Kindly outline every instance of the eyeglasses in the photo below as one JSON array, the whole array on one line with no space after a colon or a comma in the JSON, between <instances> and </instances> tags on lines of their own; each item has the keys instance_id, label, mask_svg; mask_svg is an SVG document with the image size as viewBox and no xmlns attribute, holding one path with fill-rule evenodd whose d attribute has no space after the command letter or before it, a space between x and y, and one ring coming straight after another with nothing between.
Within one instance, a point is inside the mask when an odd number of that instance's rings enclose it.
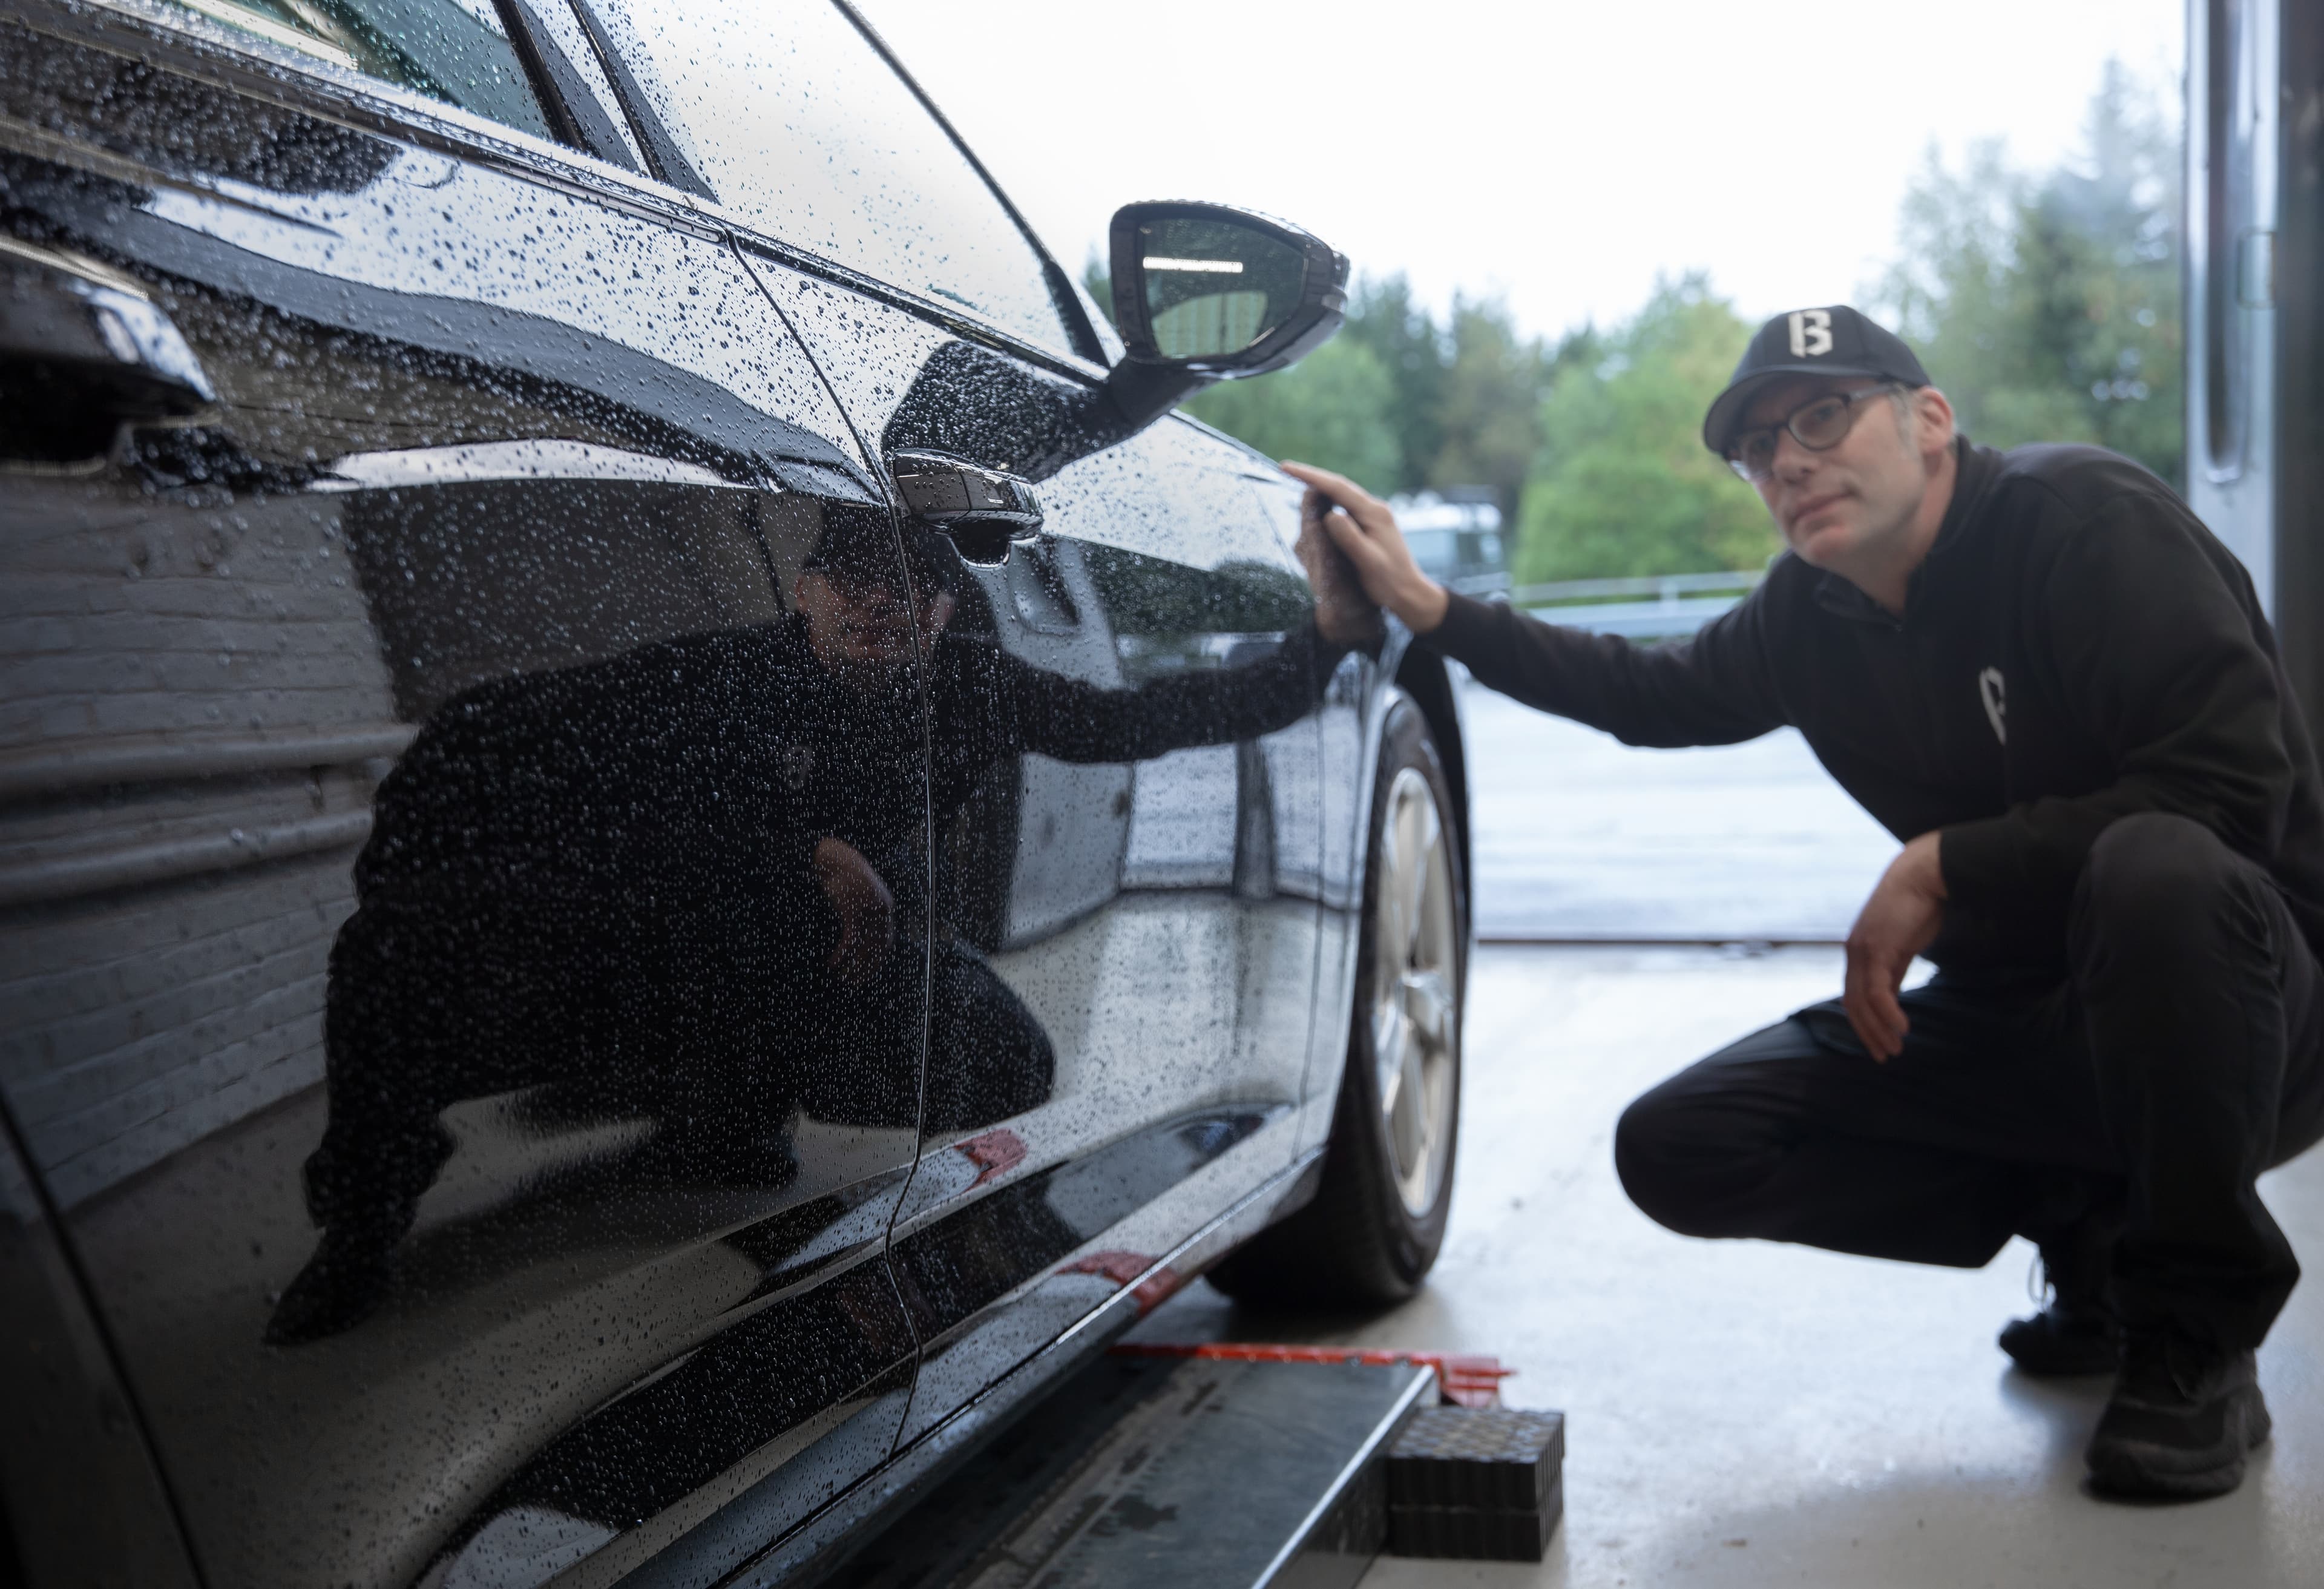
<instances>
[{"instance_id":1,"label":"eyeglasses","mask_svg":"<svg viewBox=\"0 0 2324 1589\"><path fill-rule=\"evenodd\" d=\"M1767 479L1772 473L1780 431L1788 431L1805 449L1822 452L1837 445L1849 434L1855 421L1857 404L1901 388L1895 383L1885 383L1864 390L1824 394L1790 411L1778 424L1747 431L1731 443L1724 457L1739 476L1755 484Z\"/></svg>"}]
</instances>

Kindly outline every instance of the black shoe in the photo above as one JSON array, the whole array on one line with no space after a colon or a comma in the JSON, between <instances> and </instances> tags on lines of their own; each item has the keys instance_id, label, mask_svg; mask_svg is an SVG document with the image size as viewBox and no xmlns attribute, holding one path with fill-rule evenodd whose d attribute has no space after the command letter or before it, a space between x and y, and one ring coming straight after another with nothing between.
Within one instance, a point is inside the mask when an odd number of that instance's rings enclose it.
<instances>
[{"instance_id":1,"label":"black shoe","mask_svg":"<svg viewBox=\"0 0 2324 1589\"><path fill-rule=\"evenodd\" d=\"M2045 1246L2036 1265L2044 1283L2034 1294L2045 1304L2038 1313L2009 1322L1998 1334L1998 1344L2022 1372L2035 1377L2091 1376L2116 1373L2122 1365L2122 1333L2119 1321L2105 1297L2108 1250L2100 1246L2094 1254L2068 1248L2070 1261L2053 1261L2052 1248Z\"/></svg>"},{"instance_id":2,"label":"black shoe","mask_svg":"<svg viewBox=\"0 0 2324 1589\"><path fill-rule=\"evenodd\" d=\"M2166 1500L2196 1499L2224 1494L2240 1485L2248 1452L2267 1440L2272 1424L2255 1378L2255 1357L2251 1350L2229 1351L2174 1334L2138 1331L2126 1336L2122 1372L2086 1452L2094 1489L2112 1496Z\"/></svg>"},{"instance_id":3,"label":"black shoe","mask_svg":"<svg viewBox=\"0 0 2324 1589\"><path fill-rule=\"evenodd\" d=\"M392 1280L391 1245L374 1240L346 1238L327 1229L315 1253L279 1298L263 1336L267 1345L295 1346L342 1334L367 1319L385 1300Z\"/></svg>"},{"instance_id":4,"label":"black shoe","mask_svg":"<svg viewBox=\"0 0 2324 1589\"><path fill-rule=\"evenodd\" d=\"M2123 1361L2123 1337L2120 1326L2109 1309L2089 1312L2070 1309L2054 1302L2034 1315L2013 1320L1999 1332L1998 1344L2024 1373L2041 1378L2089 1376L2117 1373Z\"/></svg>"}]
</instances>

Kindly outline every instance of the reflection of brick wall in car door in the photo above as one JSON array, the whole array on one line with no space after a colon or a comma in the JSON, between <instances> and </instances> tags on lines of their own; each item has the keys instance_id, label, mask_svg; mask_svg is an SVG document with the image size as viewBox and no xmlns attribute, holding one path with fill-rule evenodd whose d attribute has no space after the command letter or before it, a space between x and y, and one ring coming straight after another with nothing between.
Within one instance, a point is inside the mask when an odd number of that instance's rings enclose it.
<instances>
[{"instance_id":1,"label":"reflection of brick wall in car door","mask_svg":"<svg viewBox=\"0 0 2324 1589\"><path fill-rule=\"evenodd\" d=\"M71 1206L193 1142L319 1081L325 962L331 938L354 904L347 866L369 829L371 790L411 732L393 720L387 679L330 502L305 494L204 496L197 488L147 494L115 480L18 479L0 509L0 1082L55 1196Z\"/></svg>"}]
</instances>

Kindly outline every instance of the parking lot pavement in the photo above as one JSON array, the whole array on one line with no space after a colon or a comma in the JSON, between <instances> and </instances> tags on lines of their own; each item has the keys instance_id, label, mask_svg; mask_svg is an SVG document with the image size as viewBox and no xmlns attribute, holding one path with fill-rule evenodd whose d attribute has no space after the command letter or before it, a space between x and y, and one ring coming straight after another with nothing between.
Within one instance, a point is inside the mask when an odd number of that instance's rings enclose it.
<instances>
[{"instance_id":1,"label":"parking lot pavement","mask_svg":"<svg viewBox=\"0 0 2324 1589\"><path fill-rule=\"evenodd\" d=\"M1475 818L1475 913L1482 936L1839 941L1898 845L1830 780L1797 733L1786 730L1737 747L1637 752L1592 729L1533 711L1470 682L1462 690Z\"/></svg>"},{"instance_id":2,"label":"parking lot pavement","mask_svg":"<svg viewBox=\"0 0 2324 1589\"><path fill-rule=\"evenodd\" d=\"M2008 1372L1992 1332L2025 1304L2030 1248L2015 1243L1982 1272L1930 1270L1758 1243L1709 1243L1670 1235L1630 1207L1612 1173L1609 1142L1619 1108L1640 1089L1729 1038L1837 989L1837 950L1792 947L1753 956L1711 948L1484 948L1472 976L1458 1179L1446 1248L1428 1286L1413 1301L1376 1319L1289 1318L1246 1314L1202 1284L1169 1301L1139 1328L1154 1337L1288 1340L1494 1352L1520 1371L1505 1387L1512 1405L1563 1409L1570 1416L1565 1520L1541 1566L1381 1560L1365 1589L1434 1585L1729 1585L2034 1586L2205 1585L2226 1589L2324 1584L2324 1281L2300 1289L2260 1357L2277 1434L2236 1495L2185 1508L2124 1508L2083 1495L2080 1451L2104 1399L2103 1381L2048 1388ZM2312 1268L2324 1254L2324 1151L2264 1178L2262 1193Z\"/></svg>"}]
</instances>

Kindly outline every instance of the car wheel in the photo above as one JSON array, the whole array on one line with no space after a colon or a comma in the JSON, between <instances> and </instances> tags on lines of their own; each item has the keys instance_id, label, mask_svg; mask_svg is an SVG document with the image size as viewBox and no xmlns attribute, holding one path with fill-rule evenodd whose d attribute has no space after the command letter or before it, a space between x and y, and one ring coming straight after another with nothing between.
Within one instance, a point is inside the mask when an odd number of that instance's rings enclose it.
<instances>
[{"instance_id":1,"label":"car wheel","mask_svg":"<svg viewBox=\"0 0 2324 1589\"><path fill-rule=\"evenodd\" d=\"M1370 815L1364 903L1348 1056L1317 1194L1312 1202L1230 1255L1212 1272L1213 1285L1252 1304L1378 1303L1399 1301L1415 1292L1441 1249L1449 1207L1457 1143L1467 911L1450 787L1426 718L1415 702L1398 693L1387 711Z\"/></svg>"}]
</instances>

